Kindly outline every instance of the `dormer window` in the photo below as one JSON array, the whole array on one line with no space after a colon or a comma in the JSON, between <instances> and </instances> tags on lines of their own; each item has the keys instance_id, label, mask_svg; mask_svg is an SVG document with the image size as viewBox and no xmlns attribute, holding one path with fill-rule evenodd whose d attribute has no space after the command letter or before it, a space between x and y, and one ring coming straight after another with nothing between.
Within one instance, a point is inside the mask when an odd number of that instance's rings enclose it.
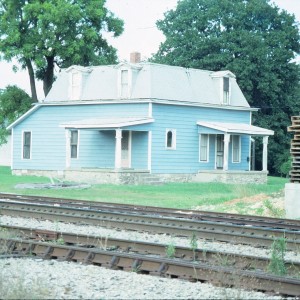
<instances>
[{"instance_id":1,"label":"dormer window","mask_svg":"<svg viewBox=\"0 0 300 300\"><path fill-rule=\"evenodd\" d=\"M71 79L70 86L70 100L78 100L80 99L81 89L81 82L82 76L80 72L78 71L74 71L69 75L71 76L70 81Z\"/></svg>"},{"instance_id":2,"label":"dormer window","mask_svg":"<svg viewBox=\"0 0 300 300\"><path fill-rule=\"evenodd\" d=\"M128 73L129 73L128 70L121 70L121 98L128 98L129 91L128 80L128 76L129 78Z\"/></svg>"},{"instance_id":3,"label":"dormer window","mask_svg":"<svg viewBox=\"0 0 300 300\"><path fill-rule=\"evenodd\" d=\"M230 84L229 77L223 77L223 104L227 105L228 104L230 103Z\"/></svg>"}]
</instances>

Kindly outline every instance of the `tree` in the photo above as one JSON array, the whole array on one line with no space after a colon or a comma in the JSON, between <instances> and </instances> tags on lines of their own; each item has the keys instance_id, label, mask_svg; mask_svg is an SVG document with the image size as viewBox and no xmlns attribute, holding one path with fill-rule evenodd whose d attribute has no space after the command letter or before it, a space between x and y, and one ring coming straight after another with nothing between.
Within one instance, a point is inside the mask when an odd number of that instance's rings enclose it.
<instances>
[{"instance_id":1,"label":"tree","mask_svg":"<svg viewBox=\"0 0 300 300\"><path fill-rule=\"evenodd\" d=\"M8 132L5 128L10 124L14 122L14 121L28 110L29 110L33 102L31 97L23 90L15 86L8 86L4 89L0 90L0 145L5 144L7 141Z\"/></svg>"},{"instance_id":2,"label":"tree","mask_svg":"<svg viewBox=\"0 0 300 300\"><path fill-rule=\"evenodd\" d=\"M270 138L269 170L273 173L277 173L283 159L288 151L290 143L290 136L286 134L286 127L290 125L290 115L299 114L300 109L299 78L299 66L293 61L300 51L299 34L299 28L294 16L280 10L268 0L181 0L175 9L166 13L164 19L157 22L157 26L164 34L166 38L165 42L161 44L157 53L153 57L151 61L186 67L214 70L231 70L237 77L237 81L251 106L260 108L259 112L253 116L253 123L259 126L263 126L275 130L275 136Z\"/></svg>"},{"instance_id":3,"label":"tree","mask_svg":"<svg viewBox=\"0 0 300 300\"><path fill-rule=\"evenodd\" d=\"M116 49L109 45L102 35L104 31L111 32L115 37L120 35L123 30L123 21L117 18L109 11L105 7L105 0L0 0L0 50L4 59L9 61L13 58L17 58L22 67L27 69L30 77L31 91L33 99L37 100L35 85L35 77L43 81L43 88L46 96L52 86L54 79L54 70L55 64L60 67L68 67L73 64L78 64L83 66L104 64L109 63L115 63L117 59Z\"/></svg>"}]
</instances>

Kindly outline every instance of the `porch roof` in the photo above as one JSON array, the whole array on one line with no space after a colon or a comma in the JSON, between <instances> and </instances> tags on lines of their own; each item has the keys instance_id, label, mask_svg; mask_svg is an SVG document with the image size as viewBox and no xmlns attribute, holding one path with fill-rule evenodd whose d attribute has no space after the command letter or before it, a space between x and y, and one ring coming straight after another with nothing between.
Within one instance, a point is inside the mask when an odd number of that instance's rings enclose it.
<instances>
[{"instance_id":1,"label":"porch roof","mask_svg":"<svg viewBox=\"0 0 300 300\"><path fill-rule=\"evenodd\" d=\"M118 128L125 127L144 124L155 122L153 118L145 117L133 117L125 118L119 117L117 118L107 118L87 119L81 120L68 122L60 124L60 127L68 128L81 129L97 129Z\"/></svg>"},{"instance_id":2,"label":"porch roof","mask_svg":"<svg viewBox=\"0 0 300 300\"><path fill-rule=\"evenodd\" d=\"M240 123L233 123L213 122L209 122L199 121L198 120L197 125L212 129L226 133L232 134L236 134L255 135L265 136L274 135L274 131L259 127L248 124Z\"/></svg>"}]
</instances>

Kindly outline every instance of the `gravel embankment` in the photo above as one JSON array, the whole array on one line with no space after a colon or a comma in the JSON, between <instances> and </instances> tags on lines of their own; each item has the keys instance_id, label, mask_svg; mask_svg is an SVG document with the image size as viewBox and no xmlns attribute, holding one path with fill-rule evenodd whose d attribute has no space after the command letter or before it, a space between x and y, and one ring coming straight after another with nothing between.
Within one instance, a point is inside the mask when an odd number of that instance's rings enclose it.
<instances>
[{"instance_id":1,"label":"gravel embankment","mask_svg":"<svg viewBox=\"0 0 300 300\"><path fill-rule=\"evenodd\" d=\"M140 299L255 299L264 299L269 297L261 293L248 292L237 289L229 289L214 287L210 284L194 283L173 279L169 279L137 274L133 272L114 271L94 266L85 266L71 262L45 261L38 259L0 259L1 272L0 285L0 292L1 298L45 298L68 299ZM99 236L138 240L168 244L172 243L176 245L190 246L190 240L162 235L152 235L144 233L116 231L95 226L76 226L78 225L46 221L39 221L34 219L14 218L1 215L0 224L7 225L23 226L41 229L56 230L62 232L72 232L80 234L97 235ZM216 250L225 252L246 253L259 256L269 256L270 251L241 245L226 245L226 243L209 242L198 240L198 247L210 250ZM300 261L300 253L287 252L286 259ZM19 295L14 289L18 287L20 291L25 286L24 292ZM27 297L25 290L30 292ZM7 291L15 294L5 294ZM273 295L270 299L275 299Z\"/></svg>"}]
</instances>

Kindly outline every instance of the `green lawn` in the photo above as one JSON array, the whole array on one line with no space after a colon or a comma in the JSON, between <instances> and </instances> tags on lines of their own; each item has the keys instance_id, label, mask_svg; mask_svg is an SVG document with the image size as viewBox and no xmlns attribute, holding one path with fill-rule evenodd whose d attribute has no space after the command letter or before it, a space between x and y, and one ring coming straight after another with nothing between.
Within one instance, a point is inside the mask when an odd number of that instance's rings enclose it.
<instances>
[{"instance_id":1,"label":"green lawn","mask_svg":"<svg viewBox=\"0 0 300 300\"><path fill-rule=\"evenodd\" d=\"M104 184L94 185L91 188L79 190L73 189L56 190L28 189L15 189L15 185L21 183L50 183L50 179L45 177L25 176L12 176L9 167L0 167L0 192L7 193L14 193L28 195L51 196L58 197L122 203L176 208L189 209L201 205L216 204L220 204L229 200L264 193L268 195L283 189L287 179L276 177L268 177L268 184L258 185L235 185L216 183L177 183L154 186L142 185L138 186L128 185L108 185Z\"/></svg>"}]
</instances>

